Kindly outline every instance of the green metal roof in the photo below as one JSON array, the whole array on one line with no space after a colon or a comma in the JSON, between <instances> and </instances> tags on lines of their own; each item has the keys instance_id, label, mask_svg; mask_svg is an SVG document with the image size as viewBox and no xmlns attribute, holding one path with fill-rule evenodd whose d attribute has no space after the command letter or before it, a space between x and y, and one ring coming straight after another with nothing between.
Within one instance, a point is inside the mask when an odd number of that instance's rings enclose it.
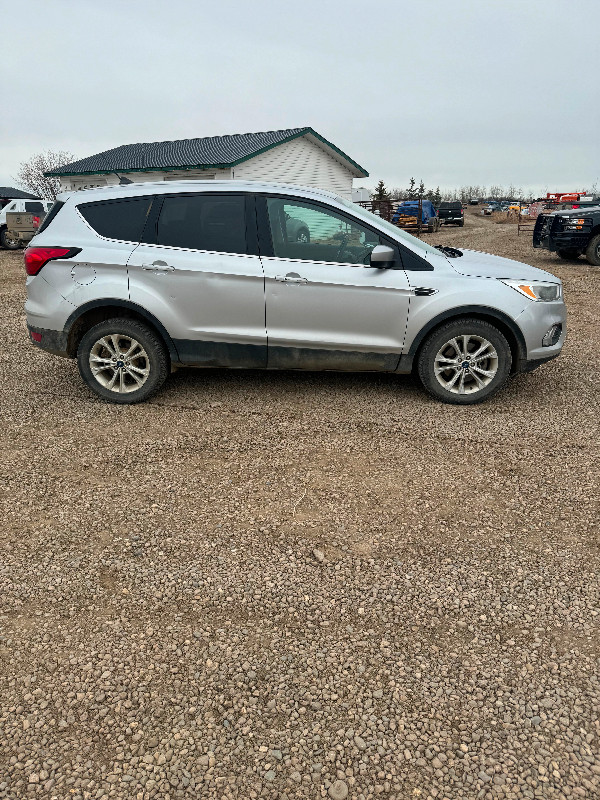
<instances>
[{"instance_id":1,"label":"green metal roof","mask_svg":"<svg viewBox=\"0 0 600 800\"><path fill-rule=\"evenodd\" d=\"M201 169L230 168L289 141L307 135L313 137L338 155L356 177L368 177L368 172L341 150L309 127L284 130L160 142L125 145L88 157L45 173L46 176L66 176L136 172L165 171Z\"/></svg>"}]
</instances>

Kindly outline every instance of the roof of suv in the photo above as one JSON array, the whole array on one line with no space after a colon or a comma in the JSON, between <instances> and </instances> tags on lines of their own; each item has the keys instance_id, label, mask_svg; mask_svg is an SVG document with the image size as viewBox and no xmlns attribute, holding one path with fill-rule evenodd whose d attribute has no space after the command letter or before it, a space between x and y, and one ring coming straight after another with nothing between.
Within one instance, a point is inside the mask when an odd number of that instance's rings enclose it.
<instances>
[{"instance_id":1,"label":"roof of suv","mask_svg":"<svg viewBox=\"0 0 600 800\"><path fill-rule=\"evenodd\" d=\"M332 199L337 199L337 194L316 188L287 184L253 181L224 180L220 181L210 180L183 180L179 181L135 183L60 193L57 200L64 201L73 196L78 198L76 202L88 202L122 198L134 196L175 193L184 191L205 192L229 192L233 191L250 192L267 192L293 194L301 196L326 197Z\"/></svg>"}]
</instances>

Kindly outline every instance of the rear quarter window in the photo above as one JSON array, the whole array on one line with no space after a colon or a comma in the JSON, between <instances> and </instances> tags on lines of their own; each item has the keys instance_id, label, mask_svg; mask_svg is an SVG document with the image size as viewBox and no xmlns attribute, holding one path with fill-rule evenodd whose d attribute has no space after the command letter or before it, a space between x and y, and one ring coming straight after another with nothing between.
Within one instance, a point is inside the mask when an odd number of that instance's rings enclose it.
<instances>
[{"instance_id":1,"label":"rear quarter window","mask_svg":"<svg viewBox=\"0 0 600 800\"><path fill-rule=\"evenodd\" d=\"M152 197L137 197L128 199L81 204L77 206L79 212L97 234L107 238L135 242L139 242L152 202Z\"/></svg>"}]
</instances>

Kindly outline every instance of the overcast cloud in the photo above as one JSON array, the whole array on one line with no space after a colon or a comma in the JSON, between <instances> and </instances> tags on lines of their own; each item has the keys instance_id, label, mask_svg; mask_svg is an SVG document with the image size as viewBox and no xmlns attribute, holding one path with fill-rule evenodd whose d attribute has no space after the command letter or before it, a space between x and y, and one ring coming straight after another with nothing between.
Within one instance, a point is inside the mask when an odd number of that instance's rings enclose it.
<instances>
[{"instance_id":1,"label":"overcast cloud","mask_svg":"<svg viewBox=\"0 0 600 800\"><path fill-rule=\"evenodd\" d=\"M513 184L538 191L589 188L600 179L599 0L380 0L371 3L333 0L227 2L223 0L39 0L0 0L2 55L0 79L0 185L13 185L20 162L44 149L72 151L78 159L123 144L276 129L309 125L365 167L372 177L354 184L372 186L382 177L389 186L405 186L411 176L445 188L473 184Z\"/></svg>"}]
</instances>

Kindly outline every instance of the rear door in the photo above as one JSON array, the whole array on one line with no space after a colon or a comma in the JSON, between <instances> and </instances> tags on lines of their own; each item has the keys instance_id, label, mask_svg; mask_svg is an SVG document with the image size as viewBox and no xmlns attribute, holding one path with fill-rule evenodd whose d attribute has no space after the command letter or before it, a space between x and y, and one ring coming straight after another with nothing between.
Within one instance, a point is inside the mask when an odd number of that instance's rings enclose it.
<instances>
[{"instance_id":1,"label":"rear door","mask_svg":"<svg viewBox=\"0 0 600 800\"><path fill-rule=\"evenodd\" d=\"M258 251L254 197L240 193L201 193L166 194L156 198L142 241L131 255L128 264L130 299L150 312L163 324L173 340L182 363L207 366L264 367L267 362L267 341L265 323L264 275Z\"/></svg>"}]
</instances>

